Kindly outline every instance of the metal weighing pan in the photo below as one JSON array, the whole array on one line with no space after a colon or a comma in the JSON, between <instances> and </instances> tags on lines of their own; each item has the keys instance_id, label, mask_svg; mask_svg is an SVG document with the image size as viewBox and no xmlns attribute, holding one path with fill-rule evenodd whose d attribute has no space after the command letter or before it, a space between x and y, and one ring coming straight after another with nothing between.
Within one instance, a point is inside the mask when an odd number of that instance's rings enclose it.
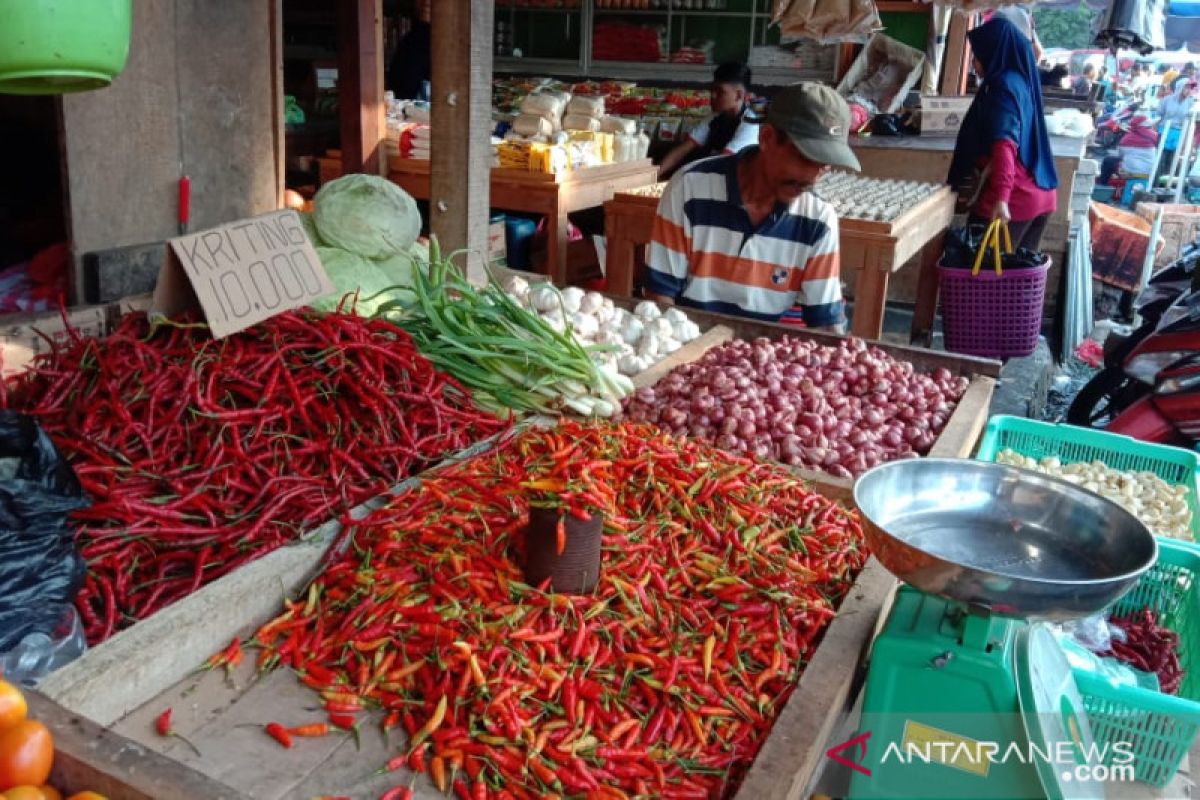
<instances>
[{"instance_id":1,"label":"metal weighing pan","mask_svg":"<svg viewBox=\"0 0 1200 800\"><path fill-rule=\"evenodd\" d=\"M1066 481L1001 464L961 459L912 459L885 463L861 475L853 490L869 545L879 561L899 578L924 592L1010 616L1048 620L1062 620L1086 616L1105 608L1125 594L1157 559L1157 543L1144 524L1118 505Z\"/></svg>"}]
</instances>

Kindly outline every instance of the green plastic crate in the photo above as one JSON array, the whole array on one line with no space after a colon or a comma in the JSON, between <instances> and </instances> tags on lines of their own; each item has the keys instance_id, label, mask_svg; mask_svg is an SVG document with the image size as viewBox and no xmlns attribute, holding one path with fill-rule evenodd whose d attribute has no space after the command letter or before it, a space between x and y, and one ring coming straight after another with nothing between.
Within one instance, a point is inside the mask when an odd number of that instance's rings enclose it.
<instances>
[{"instance_id":1,"label":"green plastic crate","mask_svg":"<svg viewBox=\"0 0 1200 800\"><path fill-rule=\"evenodd\" d=\"M1188 501L1192 514L1192 531L1194 538L1200 528L1200 486L1197 481L1200 470L1200 456L1194 451L1163 445L1147 443L1122 435L1064 424L1054 424L1006 415L996 415L989 420L976 455L978 460L993 461L1002 450L1009 449L1031 458L1056 457L1064 464L1100 460L1113 469L1128 471L1151 471L1170 485L1184 485L1189 486Z\"/></svg>"},{"instance_id":2,"label":"green plastic crate","mask_svg":"<svg viewBox=\"0 0 1200 800\"><path fill-rule=\"evenodd\" d=\"M1075 670L1074 675L1083 700L1092 734L1098 745L1126 742L1132 746L1136 779L1157 787L1164 787L1172 780L1200 729L1200 551L1185 544L1159 538L1159 561L1114 608L1113 615L1120 616L1146 608L1156 610L1160 624L1180 634L1178 657L1185 674L1176 697L1140 687L1115 686L1092 673Z\"/></svg>"}]
</instances>

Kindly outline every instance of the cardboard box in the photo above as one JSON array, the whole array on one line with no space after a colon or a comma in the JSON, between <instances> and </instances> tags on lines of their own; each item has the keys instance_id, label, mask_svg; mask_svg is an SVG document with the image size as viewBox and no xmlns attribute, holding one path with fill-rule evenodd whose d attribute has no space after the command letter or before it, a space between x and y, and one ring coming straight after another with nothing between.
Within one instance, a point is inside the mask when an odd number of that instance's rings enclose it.
<instances>
[{"instance_id":1,"label":"cardboard box","mask_svg":"<svg viewBox=\"0 0 1200 800\"><path fill-rule=\"evenodd\" d=\"M921 95L921 136L944 136L957 134L968 110L974 98L969 96L965 97L942 97Z\"/></svg>"},{"instance_id":2,"label":"cardboard box","mask_svg":"<svg viewBox=\"0 0 1200 800\"><path fill-rule=\"evenodd\" d=\"M489 224L488 235L488 261L493 264L505 262L506 256L506 226L502 217L499 221L493 221Z\"/></svg>"},{"instance_id":3,"label":"cardboard box","mask_svg":"<svg viewBox=\"0 0 1200 800\"><path fill-rule=\"evenodd\" d=\"M1188 204L1164 204L1141 202L1136 205L1136 213L1152 223L1155 216L1161 210L1163 216L1160 232L1162 247L1155 258L1155 268L1162 267L1177 259L1184 246L1196 240L1200 233L1200 206Z\"/></svg>"},{"instance_id":4,"label":"cardboard box","mask_svg":"<svg viewBox=\"0 0 1200 800\"><path fill-rule=\"evenodd\" d=\"M876 104L880 113L896 113L909 93L920 79L925 63L924 53L881 33L876 33L861 51L838 85L836 90L844 97L849 97L860 83L878 73L883 66L893 63L900 65L898 77L880 90Z\"/></svg>"},{"instance_id":5,"label":"cardboard box","mask_svg":"<svg viewBox=\"0 0 1200 800\"><path fill-rule=\"evenodd\" d=\"M24 371L36 355L51 350L50 340L62 342L70 338L69 328L84 336L100 336L108 334L112 305L79 306L65 312L53 311L5 315L0 318L0 374L6 377Z\"/></svg>"}]
</instances>

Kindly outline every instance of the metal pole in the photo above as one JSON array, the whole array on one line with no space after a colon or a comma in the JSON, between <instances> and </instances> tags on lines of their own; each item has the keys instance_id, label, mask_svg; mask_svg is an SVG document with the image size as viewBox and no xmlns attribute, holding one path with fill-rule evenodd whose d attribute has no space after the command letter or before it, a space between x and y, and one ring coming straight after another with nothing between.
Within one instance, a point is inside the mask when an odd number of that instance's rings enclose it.
<instances>
[{"instance_id":1,"label":"metal pole","mask_svg":"<svg viewBox=\"0 0 1200 800\"><path fill-rule=\"evenodd\" d=\"M1182 133L1185 138L1181 140L1176 154L1181 154L1179 173L1176 177L1177 183L1174 196L1175 203L1181 203L1189 171L1188 166L1193 146L1197 117L1195 108L1193 108L1183 128Z\"/></svg>"},{"instance_id":2,"label":"metal pole","mask_svg":"<svg viewBox=\"0 0 1200 800\"><path fill-rule=\"evenodd\" d=\"M1144 258L1141 275L1138 287L1139 292L1146 287L1153 273L1153 266L1156 254L1158 240L1160 235L1163 214L1163 210L1160 205L1154 218L1148 240L1146 253ZM1140 315L1135 312L1133 325L1135 329L1141 325Z\"/></svg>"},{"instance_id":3,"label":"metal pole","mask_svg":"<svg viewBox=\"0 0 1200 800\"><path fill-rule=\"evenodd\" d=\"M1148 178L1147 190L1153 191L1155 184L1155 180L1158 174L1160 162L1164 153L1168 130L1163 132L1155 149L1155 155Z\"/></svg>"}]
</instances>

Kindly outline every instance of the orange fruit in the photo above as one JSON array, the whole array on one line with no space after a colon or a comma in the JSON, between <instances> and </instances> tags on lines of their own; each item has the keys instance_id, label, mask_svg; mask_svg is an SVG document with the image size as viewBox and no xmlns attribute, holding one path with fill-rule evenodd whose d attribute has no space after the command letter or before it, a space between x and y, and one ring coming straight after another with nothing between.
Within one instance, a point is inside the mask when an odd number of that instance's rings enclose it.
<instances>
[{"instance_id":1,"label":"orange fruit","mask_svg":"<svg viewBox=\"0 0 1200 800\"><path fill-rule=\"evenodd\" d=\"M23 785L8 789L0 796L7 800L48 800L47 796L39 786Z\"/></svg>"},{"instance_id":2,"label":"orange fruit","mask_svg":"<svg viewBox=\"0 0 1200 800\"><path fill-rule=\"evenodd\" d=\"M67 800L107 800L106 797L95 792L89 791L83 791L70 796Z\"/></svg>"},{"instance_id":3,"label":"orange fruit","mask_svg":"<svg viewBox=\"0 0 1200 800\"><path fill-rule=\"evenodd\" d=\"M25 720L0 730L0 789L6 792L13 787L36 786L44 784L50 773L54 752L53 738L44 724L33 720Z\"/></svg>"},{"instance_id":4,"label":"orange fruit","mask_svg":"<svg viewBox=\"0 0 1200 800\"><path fill-rule=\"evenodd\" d=\"M0 730L25 720L27 712L27 704L19 689L13 684L0 680Z\"/></svg>"},{"instance_id":5,"label":"orange fruit","mask_svg":"<svg viewBox=\"0 0 1200 800\"><path fill-rule=\"evenodd\" d=\"M44 796L45 800L62 800L62 794L56 789L49 785L43 785L38 787Z\"/></svg>"}]
</instances>

